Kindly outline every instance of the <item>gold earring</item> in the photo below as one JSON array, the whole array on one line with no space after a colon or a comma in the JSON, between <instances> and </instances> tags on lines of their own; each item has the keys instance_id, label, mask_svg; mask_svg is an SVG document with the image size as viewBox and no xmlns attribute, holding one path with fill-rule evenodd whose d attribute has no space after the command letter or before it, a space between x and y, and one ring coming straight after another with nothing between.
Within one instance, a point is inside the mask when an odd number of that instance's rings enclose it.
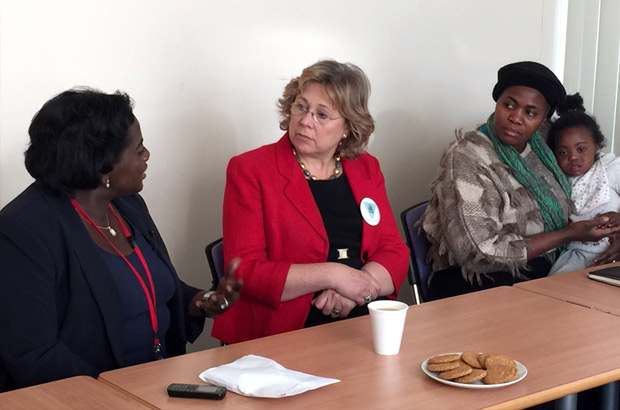
<instances>
[{"instance_id":1,"label":"gold earring","mask_svg":"<svg viewBox=\"0 0 620 410\"><path fill-rule=\"evenodd\" d=\"M345 139L349 136L346 134L347 133L343 134L343 139Z\"/></svg>"}]
</instances>

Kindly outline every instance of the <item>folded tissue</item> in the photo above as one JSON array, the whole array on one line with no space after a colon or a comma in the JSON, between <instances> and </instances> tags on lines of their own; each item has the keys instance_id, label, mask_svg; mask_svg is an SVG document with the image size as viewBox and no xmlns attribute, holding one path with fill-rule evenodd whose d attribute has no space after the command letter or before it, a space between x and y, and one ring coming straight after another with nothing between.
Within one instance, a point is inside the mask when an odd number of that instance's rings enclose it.
<instances>
[{"instance_id":1,"label":"folded tissue","mask_svg":"<svg viewBox=\"0 0 620 410\"><path fill-rule=\"evenodd\" d=\"M254 355L247 355L230 363L207 369L199 375L200 379L208 383L224 386L230 391L246 396L256 397L277 398L291 396L341 381L340 380L315 376L287 369L271 359Z\"/></svg>"}]
</instances>

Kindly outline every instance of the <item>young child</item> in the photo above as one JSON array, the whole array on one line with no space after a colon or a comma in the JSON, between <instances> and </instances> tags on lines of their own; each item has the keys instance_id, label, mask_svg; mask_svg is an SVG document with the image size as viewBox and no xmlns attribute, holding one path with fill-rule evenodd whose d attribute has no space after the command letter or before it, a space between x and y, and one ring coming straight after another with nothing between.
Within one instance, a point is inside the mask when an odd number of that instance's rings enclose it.
<instances>
[{"instance_id":1,"label":"young child","mask_svg":"<svg viewBox=\"0 0 620 410\"><path fill-rule=\"evenodd\" d=\"M572 222L590 219L610 211L618 212L620 208L620 158L599 151L605 145L605 139L596 120L586 113L581 96L577 93L567 97L566 101L556 109L560 116L550 127L548 135L548 144L556 156L559 166L569 178L572 188L571 199L573 203L573 212L570 217ZM608 237L596 242L570 242L565 252L561 254L549 272L549 276L583 269L592 265L593 259L609 245Z\"/></svg>"}]
</instances>

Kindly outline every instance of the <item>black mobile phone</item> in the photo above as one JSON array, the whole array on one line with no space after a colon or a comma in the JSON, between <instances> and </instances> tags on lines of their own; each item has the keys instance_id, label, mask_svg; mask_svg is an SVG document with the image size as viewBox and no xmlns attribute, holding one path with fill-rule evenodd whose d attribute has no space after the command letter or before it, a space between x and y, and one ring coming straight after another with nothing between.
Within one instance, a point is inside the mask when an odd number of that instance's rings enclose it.
<instances>
[{"instance_id":1,"label":"black mobile phone","mask_svg":"<svg viewBox=\"0 0 620 410\"><path fill-rule=\"evenodd\" d=\"M219 400L223 399L227 391L225 387L213 385L205 385L183 384L174 383L169 385L167 389L168 395L172 397L194 398L205 399Z\"/></svg>"}]
</instances>

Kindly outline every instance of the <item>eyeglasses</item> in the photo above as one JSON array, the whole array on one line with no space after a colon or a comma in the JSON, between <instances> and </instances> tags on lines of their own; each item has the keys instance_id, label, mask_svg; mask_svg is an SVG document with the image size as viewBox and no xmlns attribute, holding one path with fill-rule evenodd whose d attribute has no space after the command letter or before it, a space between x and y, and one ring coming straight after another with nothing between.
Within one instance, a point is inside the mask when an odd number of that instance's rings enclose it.
<instances>
[{"instance_id":1,"label":"eyeglasses","mask_svg":"<svg viewBox=\"0 0 620 410\"><path fill-rule=\"evenodd\" d=\"M299 102L294 102L291 108L291 114L297 116L304 116L308 113L310 113L315 123L325 125L331 121L341 118L343 118L342 116L331 118L322 110L310 111L308 106L303 103Z\"/></svg>"}]
</instances>

